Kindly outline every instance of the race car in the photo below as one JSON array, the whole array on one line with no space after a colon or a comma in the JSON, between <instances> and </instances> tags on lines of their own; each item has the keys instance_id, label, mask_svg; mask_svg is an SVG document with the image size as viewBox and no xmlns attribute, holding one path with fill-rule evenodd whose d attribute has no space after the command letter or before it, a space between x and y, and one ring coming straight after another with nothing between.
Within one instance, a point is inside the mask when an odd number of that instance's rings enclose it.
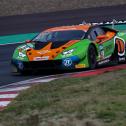
<instances>
[{"instance_id":1,"label":"race car","mask_svg":"<svg viewBox=\"0 0 126 126\"><path fill-rule=\"evenodd\" d=\"M125 45L126 37L126 32L123 32L119 31L106 27L102 25L82 24L79 25L65 26L56 27L45 30L40 33L35 37L31 40L27 41L23 44L16 48L13 54L12 61L13 71L11 72L18 73L23 73L30 70L41 70L43 71L49 69L47 70L58 69L58 70L75 69L86 68L93 69L100 65L111 63L117 64L120 62L125 62L126 58L126 43Z\"/></svg>"}]
</instances>

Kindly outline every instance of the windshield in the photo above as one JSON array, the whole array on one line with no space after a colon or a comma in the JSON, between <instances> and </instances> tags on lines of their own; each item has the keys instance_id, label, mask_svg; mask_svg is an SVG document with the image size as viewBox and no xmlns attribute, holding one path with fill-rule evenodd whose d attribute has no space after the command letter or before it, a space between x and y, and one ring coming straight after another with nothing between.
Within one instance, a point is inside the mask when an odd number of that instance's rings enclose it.
<instances>
[{"instance_id":1,"label":"windshield","mask_svg":"<svg viewBox=\"0 0 126 126\"><path fill-rule=\"evenodd\" d=\"M84 38L85 36L85 32L81 30L69 30L65 31L61 31L47 32L43 32L41 33L31 41L44 42L50 42L65 41L76 40L80 40Z\"/></svg>"}]
</instances>

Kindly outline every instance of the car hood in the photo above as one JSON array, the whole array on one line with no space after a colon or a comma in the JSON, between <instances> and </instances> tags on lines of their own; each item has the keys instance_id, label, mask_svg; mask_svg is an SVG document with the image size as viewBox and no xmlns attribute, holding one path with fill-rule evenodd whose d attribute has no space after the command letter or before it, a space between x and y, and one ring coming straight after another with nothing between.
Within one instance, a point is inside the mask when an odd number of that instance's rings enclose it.
<instances>
[{"instance_id":1,"label":"car hood","mask_svg":"<svg viewBox=\"0 0 126 126\"><path fill-rule=\"evenodd\" d=\"M38 42L40 41L36 42L35 41L34 48L36 50L40 50L51 43L50 49L55 49L60 47L70 42L73 42L71 41L67 41L69 40L65 41L61 41L47 42ZM74 41L75 41L75 40L74 39Z\"/></svg>"},{"instance_id":2,"label":"car hood","mask_svg":"<svg viewBox=\"0 0 126 126\"><path fill-rule=\"evenodd\" d=\"M46 60L52 60L56 58L59 54L69 47L76 43L80 41L81 40L70 40L72 41L57 42L53 43L53 42L44 43L40 43L38 42L37 44L33 44L32 48L30 44L27 44L28 48L27 46L26 52L25 52L29 60L29 61L33 61Z\"/></svg>"}]
</instances>

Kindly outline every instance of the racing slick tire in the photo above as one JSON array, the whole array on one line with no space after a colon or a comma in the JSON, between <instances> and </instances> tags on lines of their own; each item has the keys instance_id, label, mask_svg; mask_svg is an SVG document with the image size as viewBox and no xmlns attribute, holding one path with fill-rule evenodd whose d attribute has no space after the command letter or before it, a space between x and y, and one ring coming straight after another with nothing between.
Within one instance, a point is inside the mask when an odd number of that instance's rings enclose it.
<instances>
[{"instance_id":1,"label":"racing slick tire","mask_svg":"<svg viewBox=\"0 0 126 126\"><path fill-rule=\"evenodd\" d=\"M93 45L89 45L88 52L88 57L89 69L95 69L97 64L96 57L96 50L94 46Z\"/></svg>"}]
</instances>

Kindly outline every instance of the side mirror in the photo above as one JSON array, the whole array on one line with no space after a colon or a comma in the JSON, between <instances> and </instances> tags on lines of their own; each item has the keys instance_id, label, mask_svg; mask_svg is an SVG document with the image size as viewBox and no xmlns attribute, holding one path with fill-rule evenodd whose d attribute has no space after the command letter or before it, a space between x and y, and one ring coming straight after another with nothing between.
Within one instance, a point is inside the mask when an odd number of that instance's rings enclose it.
<instances>
[{"instance_id":1,"label":"side mirror","mask_svg":"<svg viewBox=\"0 0 126 126\"><path fill-rule=\"evenodd\" d=\"M102 40L106 38L106 35L101 35L97 36L98 41L99 40Z\"/></svg>"},{"instance_id":2,"label":"side mirror","mask_svg":"<svg viewBox=\"0 0 126 126\"><path fill-rule=\"evenodd\" d=\"M27 40L24 42L29 43L31 42L31 40Z\"/></svg>"}]
</instances>

